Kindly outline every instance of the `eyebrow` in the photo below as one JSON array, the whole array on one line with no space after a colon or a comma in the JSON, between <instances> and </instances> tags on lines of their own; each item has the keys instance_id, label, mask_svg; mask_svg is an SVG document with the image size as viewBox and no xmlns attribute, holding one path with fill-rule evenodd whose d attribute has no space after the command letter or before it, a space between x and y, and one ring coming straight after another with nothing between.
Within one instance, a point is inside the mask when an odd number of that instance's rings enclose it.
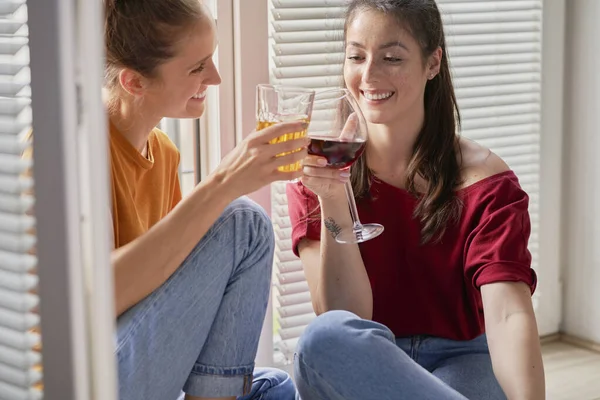
<instances>
[{"instance_id":1,"label":"eyebrow","mask_svg":"<svg viewBox=\"0 0 600 400\"><path fill-rule=\"evenodd\" d=\"M193 68L197 67L202 64L208 60L212 57L213 57L214 53L212 54L211 54L201 60L197 62L191 66L190 67L190 68L194 69Z\"/></svg>"},{"instance_id":2,"label":"eyebrow","mask_svg":"<svg viewBox=\"0 0 600 400\"><path fill-rule=\"evenodd\" d=\"M379 49L387 49L393 47L400 47L408 51L408 49L402 42L398 41L394 41L386 43L379 47ZM352 41L348 43L348 45L356 47L363 49L365 48L364 45L360 44L360 43Z\"/></svg>"}]
</instances>

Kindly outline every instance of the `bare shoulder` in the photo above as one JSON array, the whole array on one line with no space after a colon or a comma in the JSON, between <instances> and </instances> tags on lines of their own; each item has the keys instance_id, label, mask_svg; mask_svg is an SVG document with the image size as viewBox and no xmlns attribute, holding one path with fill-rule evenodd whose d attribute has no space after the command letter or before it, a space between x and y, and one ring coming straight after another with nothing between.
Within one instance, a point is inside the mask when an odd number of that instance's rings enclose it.
<instances>
[{"instance_id":1,"label":"bare shoulder","mask_svg":"<svg viewBox=\"0 0 600 400\"><path fill-rule=\"evenodd\" d=\"M460 138L460 147L461 153L459 156L459 162L461 169L461 174L462 180L461 187L466 187L491 176L507 171L510 169L504 160L487 148L471 140L464 138Z\"/></svg>"}]
</instances>

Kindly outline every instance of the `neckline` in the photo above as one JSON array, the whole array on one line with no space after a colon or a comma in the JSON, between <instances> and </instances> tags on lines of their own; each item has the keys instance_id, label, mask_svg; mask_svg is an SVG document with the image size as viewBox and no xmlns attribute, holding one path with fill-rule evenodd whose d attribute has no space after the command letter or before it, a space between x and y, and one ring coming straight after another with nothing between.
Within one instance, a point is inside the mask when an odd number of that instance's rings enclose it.
<instances>
[{"instance_id":1,"label":"neckline","mask_svg":"<svg viewBox=\"0 0 600 400\"><path fill-rule=\"evenodd\" d=\"M147 170L151 169L154 164L154 157L152 149L153 148L152 144L154 139L155 132L153 129L149 134L147 142L147 156L145 157L130 143L109 119L109 124L111 137L117 142L119 148L134 162L142 168Z\"/></svg>"},{"instance_id":2,"label":"neckline","mask_svg":"<svg viewBox=\"0 0 600 400\"><path fill-rule=\"evenodd\" d=\"M467 186L455 190L456 195L465 195L479 188L490 184L505 177L512 178L516 178L515 172L509 169L486 177L479 180ZM410 196L414 197L414 195L404 188L400 188L393 185L375 176L373 178L373 183L378 185L385 186Z\"/></svg>"}]
</instances>

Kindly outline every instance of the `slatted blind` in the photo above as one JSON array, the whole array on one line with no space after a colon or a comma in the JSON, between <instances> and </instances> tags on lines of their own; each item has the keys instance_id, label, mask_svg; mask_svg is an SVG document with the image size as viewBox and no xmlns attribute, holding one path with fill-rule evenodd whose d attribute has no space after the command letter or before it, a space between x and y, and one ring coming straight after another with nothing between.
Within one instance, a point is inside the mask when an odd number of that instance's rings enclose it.
<instances>
[{"instance_id":1,"label":"slatted blind","mask_svg":"<svg viewBox=\"0 0 600 400\"><path fill-rule=\"evenodd\" d=\"M36 240L34 231L36 219L32 216L33 196L33 181L29 172L32 166L32 159L23 155L31 152L31 143L27 136L31 126L29 60L26 0L9 0L0 2L0 399L19 400L42 399L41 382L42 377L39 328L39 316L36 311L39 300L35 292L38 280L35 271L37 259L32 255Z\"/></svg>"},{"instance_id":2,"label":"slatted blind","mask_svg":"<svg viewBox=\"0 0 600 400\"><path fill-rule=\"evenodd\" d=\"M541 72L542 0L437 0L438 5L443 15L450 62L463 123L462 135L490 148L505 160L518 176L523 187L529 193L532 230L530 244L534 267L539 274L537 262L538 247ZM271 83L322 89L339 86L344 54L342 30L345 0L271 0L271 42L272 46ZM285 183L275 183L272 188L273 221L277 237L276 260L276 325L279 329L275 347L280 349L289 361L302 331L314 317L307 285L300 261L291 251L291 229L285 193Z\"/></svg>"}]
</instances>

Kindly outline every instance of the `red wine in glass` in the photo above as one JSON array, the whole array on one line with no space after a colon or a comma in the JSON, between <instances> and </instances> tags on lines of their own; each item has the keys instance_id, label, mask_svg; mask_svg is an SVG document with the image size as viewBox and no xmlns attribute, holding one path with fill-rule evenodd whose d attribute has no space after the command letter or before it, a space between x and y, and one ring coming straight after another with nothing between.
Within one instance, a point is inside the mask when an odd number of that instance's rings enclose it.
<instances>
[{"instance_id":1,"label":"red wine in glass","mask_svg":"<svg viewBox=\"0 0 600 400\"><path fill-rule=\"evenodd\" d=\"M364 152L366 143L368 139L368 127L365 119L356 100L348 90L343 88L315 92L313 104L313 113L307 133L311 140L307 150L309 154L324 157L327 161L327 167L340 170L349 168L360 156ZM338 243L351 244L361 243L377 237L384 231L384 227L377 223L361 223L359 217L351 181L346 179L344 186L347 197L348 205L352 221L352 227L346 227L336 234L335 239Z\"/></svg>"},{"instance_id":2,"label":"red wine in glass","mask_svg":"<svg viewBox=\"0 0 600 400\"><path fill-rule=\"evenodd\" d=\"M311 137L311 141L308 147L308 154L320 156L327 159L327 166L338 169L343 169L352 165L364 151L366 143L364 140L356 141L351 141L328 137Z\"/></svg>"}]
</instances>

